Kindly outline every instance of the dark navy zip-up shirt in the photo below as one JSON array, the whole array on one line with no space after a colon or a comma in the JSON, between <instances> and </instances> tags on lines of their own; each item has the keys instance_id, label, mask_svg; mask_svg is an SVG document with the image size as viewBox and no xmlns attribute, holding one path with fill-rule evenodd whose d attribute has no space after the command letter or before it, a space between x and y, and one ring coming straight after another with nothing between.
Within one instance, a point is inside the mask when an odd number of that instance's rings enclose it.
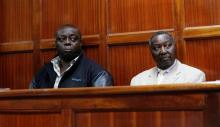
<instances>
[{"instance_id":1,"label":"dark navy zip-up shirt","mask_svg":"<svg viewBox=\"0 0 220 127\"><path fill-rule=\"evenodd\" d=\"M74 64L68 71L64 73L63 77L62 77L58 86L59 88L78 87L87 87L94 86L98 87L105 86L109 86L113 85L113 80L111 74L109 73L98 64L84 56L85 55L81 54L78 59ZM32 81L30 85L30 88L53 88L57 75L53 68L53 64L51 62L49 63L44 65L42 69L40 70Z\"/></svg>"}]
</instances>

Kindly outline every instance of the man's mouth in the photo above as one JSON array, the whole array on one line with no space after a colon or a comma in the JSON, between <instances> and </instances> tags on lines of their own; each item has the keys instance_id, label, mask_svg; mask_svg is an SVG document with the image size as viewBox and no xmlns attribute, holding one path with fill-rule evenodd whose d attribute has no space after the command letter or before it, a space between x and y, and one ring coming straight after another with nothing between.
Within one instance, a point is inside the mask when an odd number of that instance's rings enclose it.
<instances>
[{"instance_id":1,"label":"man's mouth","mask_svg":"<svg viewBox=\"0 0 220 127\"><path fill-rule=\"evenodd\" d=\"M65 52L71 52L72 50L68 48L64 49Z\"/></svg>"},{"instance_id":2,"label":"man's mouth","mask_svg":"<svg viewBox=\"0 0 220 127\"><path fill-rule=\"evenodd\" d=\"M164 57L166 56L162 57L160 57L161 61L166 61L170 60L170 57L168 56Z\"/></svg>"},{"instance_id":3,"label":"man's mouth","mask_svg":"<svg viewBox=\"0 0 220 127\"><path fill-rule=\"evenodd\" d=\"M71 46L65 46L64 49L64 51L71 51L72 50Z\"/></svg>"}]
</instances>

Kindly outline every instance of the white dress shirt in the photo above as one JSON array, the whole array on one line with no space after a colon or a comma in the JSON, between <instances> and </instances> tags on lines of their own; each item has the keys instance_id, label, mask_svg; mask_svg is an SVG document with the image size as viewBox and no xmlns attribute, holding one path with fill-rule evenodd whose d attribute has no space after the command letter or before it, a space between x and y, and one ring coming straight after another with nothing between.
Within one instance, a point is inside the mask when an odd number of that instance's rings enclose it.
<instances>
[{"instance_id":1,"label":"white dress shirt","mask_svg":"<svg viewBox=\"0 0 220 127\"><path fill-rule=\"evenodd\" d=\"M165 77L166 79L166 75L170 73L168 72L172 72L172 70L176 65L177 61L175 60L172 66L171 66L167 69L163 70L157 67L157 84L159 84L163 83L164 79Z\"/></svg>"},{"instance_id":2,"label":"white dress shirt","mask_svg":"<svg viewBox=\"0 0 220 127\"><path fill-rule=\"evenodd\" d=\"M57 75L54 85L54 88L58 88L60 81L65 73L66 72L70 69L78 58L79 56L74 59L70 62L70 66L65 70L61 73L60 64L60 57L58 56L54 58L51 60L52 65L53 63L53 68Z\"/></svg>"}]
</instances>

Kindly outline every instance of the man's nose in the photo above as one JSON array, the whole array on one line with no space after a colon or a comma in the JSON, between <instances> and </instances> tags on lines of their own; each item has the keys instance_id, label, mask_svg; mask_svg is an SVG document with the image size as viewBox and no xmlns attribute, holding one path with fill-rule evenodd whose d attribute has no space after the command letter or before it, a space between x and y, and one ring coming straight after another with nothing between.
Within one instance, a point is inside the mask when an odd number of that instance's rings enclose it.
<instances>
[{"instance_id":1,"label":"man's nose","mask_svg":"<svg viewBox=\"0 0 220 127\"><path fill-rule=\"evenodd\" d=\"M162 53L166 53L166 48L163 46L162 45L160 52Z\"/></svg>"},{"instance_id":2,"label":"man's nose","mask_svg":"<svg viewBox=\"0 0 220 127\"><path fill-rule=\"evenodd\" d=\"M65 44L69 44L70 42L70 40L67 36L65 43Z\"/></svg>"}]
</instances>

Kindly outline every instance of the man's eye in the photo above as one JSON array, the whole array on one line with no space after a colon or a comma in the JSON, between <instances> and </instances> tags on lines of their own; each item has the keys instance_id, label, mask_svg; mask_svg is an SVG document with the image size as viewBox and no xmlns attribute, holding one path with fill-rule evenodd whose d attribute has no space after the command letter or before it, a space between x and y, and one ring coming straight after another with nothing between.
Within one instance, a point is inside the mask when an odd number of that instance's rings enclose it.
<instances>
[{"instance_id":1,"label":"man's eye","mask_svg":"<svg viewBox=\"0 0 220 127\"><path fill-rule=\"evenodd\" d=\"M73 42L80 40L79 39L79 38L75 36L72 36L68 38Z\"/></svg>"},{"instance_id":2,"label":"man's eye","mask_svg":"<svg viewBox=\"0 0 220 127\"><path fill-rule=\"evenodd\" d=\"M77 40L76 37L70 37L69 39L73 42Z\"/></svg>"},{"instance_id":3,"label":"man's eye","mask_svg":"<svg viewBox=\"0 0 220 127\"><path fill-rule=\"evenodd\" d=\"M166 48L169 48L173 45L171 44L167 44L163 46Z\"/></svg>"},{"instance_id":4,"label":"man's eye","mask_svg":"<svg viewBox=\"0 0 220 127\"><path fill-rule=\"evenodd\" d=\"M153 47L154 50L160 50L160 47Z\"/></svg>"},{"instance_id":5,"label":"man's eye","mask_svg":"<svg viewBox=\"0 0 220 127\"><path fill-rule=\"evenodd\" d=\"M171 47L172 46L171 42L169 45L168 43L168 47Z\"/></svg>"},{"instance_id":6,"label":"man's eye","mask_svg":"<svg viewBox=\"0 0 220 127\"><path fill-rule=\"evenodd\" d=\"M63 37L58 38L59 41L65 41L65 38Z\"/></svg>"},{"instance_id":7,"label":"man's eye","mask_svg":"<svg viewBox=\"0 0 220 127\"><path fill-rule=\"evenodd\" d=\"M170 45L166 44L165 43L164 48L168 48L168 46Z\"/></svg>"}]
</instances>

